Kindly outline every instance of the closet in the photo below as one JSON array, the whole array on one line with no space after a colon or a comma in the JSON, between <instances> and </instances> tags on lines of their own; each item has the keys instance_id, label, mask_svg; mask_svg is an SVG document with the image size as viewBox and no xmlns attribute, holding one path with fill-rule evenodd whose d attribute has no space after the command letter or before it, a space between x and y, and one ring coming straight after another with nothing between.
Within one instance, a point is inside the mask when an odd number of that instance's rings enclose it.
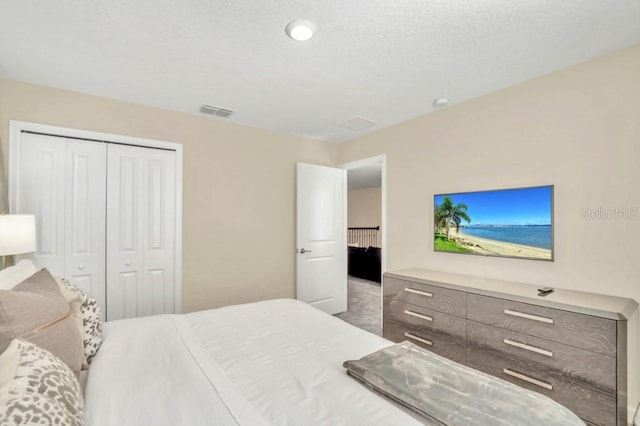
<instances>
[{"instance_id":1,"label":"closet","mask_svg":"<svg viewBox=\"0 0 640 426\"><path fill-rule=\"evenodd\" d=\"M107 320L176 312L179 301L179 282L176 269L177 224L177 155L174 149L146 147L117 142L39 133L22 130L12 141L10 185L13 213L35 213L37 222L38 251L25 256L34 260L36 266L49 268L53 275L65 277L97 299Z\"/></svg>"}]
</instances>

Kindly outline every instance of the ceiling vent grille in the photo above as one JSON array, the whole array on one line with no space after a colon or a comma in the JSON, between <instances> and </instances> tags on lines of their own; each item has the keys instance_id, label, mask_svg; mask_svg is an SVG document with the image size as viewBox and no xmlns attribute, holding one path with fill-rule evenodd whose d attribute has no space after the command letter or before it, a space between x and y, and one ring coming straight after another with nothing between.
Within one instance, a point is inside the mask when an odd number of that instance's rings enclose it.
<instances>
[{"instance_id":1,"label":"ceiling vent grille","mask_svg":"<svg viewBox=\"0 0 640 426\"><path fill-rule=\"evenodd\" d=\"M201 113L218 116L220 117L227 118L232 115L234 111L227 109L222 108L209 105L202 105L199 110Z\"/></svg>"},{"instance_id":2,"label":"ceiling vent grille","mask_svg":"<svg viewBox=\"0 0 640 426\"><path fill-rule=\"evenodd\" d=\"M378 124L374 122L360 117L355 117L355 118L339 124L339 126L355 131L358 131L373 127Z\"/></svg>"}]
</instances>

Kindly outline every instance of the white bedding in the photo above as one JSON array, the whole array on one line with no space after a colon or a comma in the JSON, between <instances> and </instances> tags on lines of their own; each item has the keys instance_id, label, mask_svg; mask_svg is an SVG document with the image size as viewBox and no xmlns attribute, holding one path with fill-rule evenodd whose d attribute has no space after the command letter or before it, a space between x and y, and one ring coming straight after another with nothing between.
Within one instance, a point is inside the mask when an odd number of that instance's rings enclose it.
<instances>
[{"instance_id":1,"label":"white bedding","mask_svg":"<svg viewBox=\"0 0 640 426\"><path fill-rule=\"evenodd\" d=\"M281 299L180 315L169 315L117 321L105 324L103 345L90 367L85 396L86 421L88 425L262 425L412 425L420 423L408 414L346 375L342 365L345 360L356 359L391 344L385 339L363 331L295 300Z\"/></svg>"}]
</instances>

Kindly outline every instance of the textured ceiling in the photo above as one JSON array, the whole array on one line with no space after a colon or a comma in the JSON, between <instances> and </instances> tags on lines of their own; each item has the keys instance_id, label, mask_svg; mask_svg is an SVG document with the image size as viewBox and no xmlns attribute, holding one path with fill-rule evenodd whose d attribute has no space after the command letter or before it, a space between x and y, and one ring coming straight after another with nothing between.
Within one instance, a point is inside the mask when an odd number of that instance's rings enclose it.
<instances>
[{"instance_id":1,"label":"textured ceiling","mask_svg":"<svg viewBox=\"0 0 640 426\"><path fill-rule=\"evenodd\" d=\"M0 76L195 114L203 103L236 111L230 118L211 118L338 143L434 111L433 99L446 96L454 104L639 43L640 43L640 0L429 0L290 0L268 1L244 0L54 0L0 0ZM287 23L295 19L309 19L319 27L316 36L306 44L288 39L283 31ZM358 117L377 124L357 131L339 125Z\"/></svg>"}]
</instances>

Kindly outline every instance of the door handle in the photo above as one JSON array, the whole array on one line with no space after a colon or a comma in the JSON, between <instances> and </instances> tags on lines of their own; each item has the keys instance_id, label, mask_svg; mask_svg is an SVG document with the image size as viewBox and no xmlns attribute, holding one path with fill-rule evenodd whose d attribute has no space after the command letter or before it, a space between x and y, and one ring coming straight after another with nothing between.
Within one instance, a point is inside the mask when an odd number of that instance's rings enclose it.
<instances>
[{"instance_id":1,"label":"door handle","mask_svg":"<svg viewBox=\"0 0 640 426\"><path fill-rule=\"evenodd\" d=\"M303 248L302 247L299 251L300 254L303 254L308 252L312 252L312 250L306 250Z\"/></svg>"}]
</instances>

